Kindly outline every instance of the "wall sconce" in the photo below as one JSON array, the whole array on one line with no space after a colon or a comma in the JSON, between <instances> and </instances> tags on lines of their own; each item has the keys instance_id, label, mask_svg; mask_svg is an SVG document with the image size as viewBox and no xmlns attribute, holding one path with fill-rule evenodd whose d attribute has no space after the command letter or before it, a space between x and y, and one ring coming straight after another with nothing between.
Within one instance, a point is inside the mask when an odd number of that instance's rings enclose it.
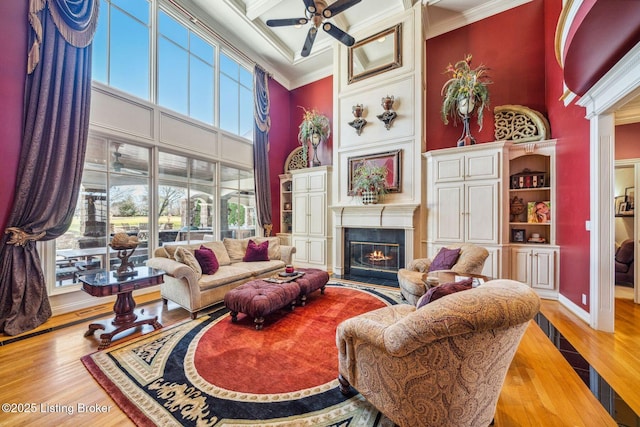
<instances>
[{"instance_id":1,"label":"wall sconce","mask_svg":"<svg viewBox=\"0 0 640 427\"><path fill-rule=\"evenodd\" d=\"M377 115L377 118L385 124L385 129L389 130L393 122L397 116L397 114L392 108L395 101L394 96L387 96L382 99L382 106L385 111L381 115Z\"/></svg>"},{"instance_id":2,"label":"wall sconce","mask_svg":"<svg viewBox=\"0 0 640 427\"><path fill-rule=\"evenodd\" d=\"M362 117L364 109L363 104L358 104L352 107L352 112L355 118L354 121L347 123L356 130L358 136L360 136L363 128L368 122Z\"/></svg>"}]
</instances>

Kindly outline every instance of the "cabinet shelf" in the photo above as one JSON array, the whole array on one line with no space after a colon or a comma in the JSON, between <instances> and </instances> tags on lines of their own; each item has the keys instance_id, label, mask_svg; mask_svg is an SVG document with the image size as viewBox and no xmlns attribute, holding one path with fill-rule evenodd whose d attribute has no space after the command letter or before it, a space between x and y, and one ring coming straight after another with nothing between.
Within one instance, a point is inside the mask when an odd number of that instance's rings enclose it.
<instances>
[{"instance_id":1,"label":"cabinet shelf","mask_svg":"<svg viewBox=\"0 0 640 427\"><path fill-rule=\"evenodd\" d=\"M523 226L550 226L551 224L551 222L543 223L539 223L519 222L511 222L508 224L512 225Z\"/></svg>"},{"instance_id":2,"label":"cabinet shelf","mask_svg":"<svg viewBox=\"0 0 640 427\"><path fill-rule=\"evenodd\" d=\"M522 188L516 189L510 188L509 191L512 192L523 192L542 191L548 191L552 189L549 187L539 187L537 188Z\"/></svg>"}]
</instances>

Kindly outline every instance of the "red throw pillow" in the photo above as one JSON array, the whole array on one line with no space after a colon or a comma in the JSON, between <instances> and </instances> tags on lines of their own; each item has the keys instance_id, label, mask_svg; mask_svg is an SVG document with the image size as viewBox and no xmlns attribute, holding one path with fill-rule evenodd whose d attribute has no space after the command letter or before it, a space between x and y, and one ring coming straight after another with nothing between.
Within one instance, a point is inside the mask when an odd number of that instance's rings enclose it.
<instances>
[{"instance_id":1,"label":"red throw pillow","mask_svg":"<svg viewBox=\"0 0 640 427\"><path fill-rule=\"evenodd\" d=\"M201 245L200 249L195 249L194 254L196 259L200 265L204 274L214 274L219 268L219 263L215 254L212 249Z\"/></svg>"},{"instance_id":2,"label":"red throw pillow","mask_svg":"<svg viewBox=\"0 0 640 427\"><path fill-rule=\"evenodd\" d=\"M459 257L460 252L460 248L454 249L450 249L443 247L438 253L433 260L429 267L428 272L434 271L445 270L450 270L457 261Z\"/></svg>"},{"instance_id":3,"label":"red throw pillow","mask_svg":"<svg viewBox=\"0 0 640 427\"><path fill-rule=\"evenodd\" d=\"M418 301L415 308L419 308L447 295L462 291L472 289L473 278L469 278L464 280L456 282L446 283L430 288Z\"/></svg>"},{"instance_id":4,"label":"red throw pillow","mask_svg":"<svg viewBox=\"0 0 640 427\"><path fill-rule=\"evenodd\" d=\"M248 244L247 249L243 258L243 262L269 261L268 251L268 247L269 241L267 240L257 245L253 240L249 240Z\"/></svg>"}]
</instances>

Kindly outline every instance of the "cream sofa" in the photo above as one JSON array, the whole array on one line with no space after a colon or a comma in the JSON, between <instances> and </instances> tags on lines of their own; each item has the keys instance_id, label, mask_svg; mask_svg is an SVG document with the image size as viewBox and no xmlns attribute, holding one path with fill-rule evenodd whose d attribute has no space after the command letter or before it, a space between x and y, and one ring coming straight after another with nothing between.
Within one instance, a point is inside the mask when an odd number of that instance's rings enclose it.
<instances>
[{"instance_id":1,"label":"cream sofa","mask_svg":"<svg viewBox=\"0 0 640 427\"><path fill-rule=\"evenodd\" d=\"M243 262L243 258L250 239L234 239L226 238L222 241L215 241L186 245L165 245L155 250L154 257L147 261L148 266L165 271L164 282L161 286L161 296L165 303L170 300L191 312L191 318L195 319L198 312L219 302L223 301L225 294L232 289L250 280L267 277L285 269L285 265L292 263L292 257L295 252L295 247L281 245L278 237L260 238L250 238L258 243L269 240L269 261ZM175 253L178 247L182 247L191 251L198 249L202 245L213 250L220 265L219 269L213 275L203 274L199 276L195 270L187 265L175 260Z\"/></svg>"}]
</instances>

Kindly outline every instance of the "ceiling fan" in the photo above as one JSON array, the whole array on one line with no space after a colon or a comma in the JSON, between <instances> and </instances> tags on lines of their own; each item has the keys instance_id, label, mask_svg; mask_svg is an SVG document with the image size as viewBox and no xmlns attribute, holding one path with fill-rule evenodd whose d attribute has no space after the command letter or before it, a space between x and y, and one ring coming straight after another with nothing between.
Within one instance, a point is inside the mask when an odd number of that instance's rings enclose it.
<instances>
[{"instance_id":1,"label":"ceiling fan","mask_svg":"<svg viewBox=\"0 0 640 427\"><path fill-rule=\"evenodd\" d=\"M360 2L362 0L338 0L334 3L328 6L324 0L303 0L305 7L305 17L300 18L274 19L267 20L266 24L271 27L303 25L311 21L312 25L307 34L306 39L301 52L302 57L306 57L310 54L315 38L320 27L330 35L342 43L348 46L352 46L355 42L354 38L342 30L326 20L342 12Z\"/></svg>"}]
</instances>

